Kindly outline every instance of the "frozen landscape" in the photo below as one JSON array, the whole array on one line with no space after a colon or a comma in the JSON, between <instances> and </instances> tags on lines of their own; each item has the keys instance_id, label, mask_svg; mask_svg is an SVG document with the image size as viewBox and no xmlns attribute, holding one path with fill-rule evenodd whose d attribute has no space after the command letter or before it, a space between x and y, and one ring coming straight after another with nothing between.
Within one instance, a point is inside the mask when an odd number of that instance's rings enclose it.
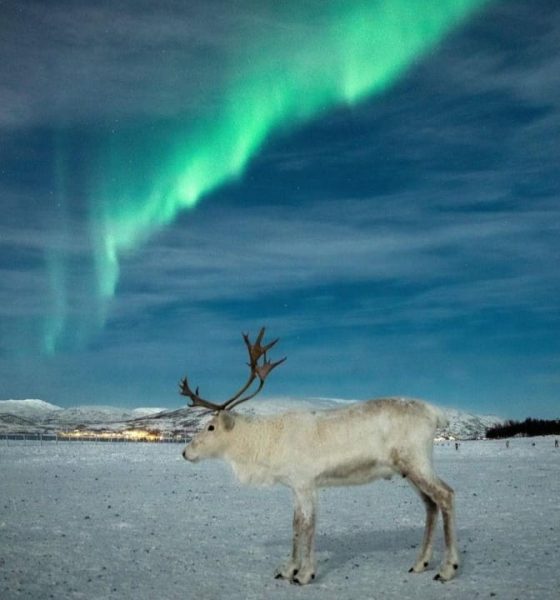
<instances>
[{"instance_id":1,"label":"frozen landscape","mask_svg":"<svg viewBox=\"0 0 560 600\"><path fill-rule=\"evenodd\" d=\"M187 437L199 428L201 419L205 416L199 411L185 407L173 410L162 408L143 408L127 409L108 406L78 406L64 409L56 405L38 399L0 400L0 436L12 434L52 434L77 428L94 432L110 431L116 433L133 430L156 431L163 437ZM451 408L443 408L450 423L447 428L439 432L442 436L460 439L476 439L484 436L487 428L503 421L497 416L479 415ZM261 398L258 403L240 408L241 412L250 413L268 414L291 409L326 409L340 407L353 401L349 400L326 398L312 398L306 399L285 397L283 398Z\"/></svg>"},{"instance_id":2,"label":"frozen landscape","mask_svg":"<svg viewBox=\"0 0 560 600\"><path fill-rule=\"evenodd\" d=\"M86 599L261 599L442 599L501 598L510 600L557 599L560 586L560 450L554 448L554 437L513 439L507 449L504 441L474 441L436 444L435 463L437 472L457 490L457 523L462 565L457 579L445 584L433 581L443 544L440 521L432 569L422 574L408 574L423 535L424 507L404 479L398 478L358 487L330 489L321 492L317 541L318 577L313 584L301 588L273 578L274 569L290 553L292 508L288 490L279 487L253 488L238 484L226 464L211 462L188 464L181 456L181 444L110 444L0 441L0 596L1 600Z\"/></svg>"}]
</instances>

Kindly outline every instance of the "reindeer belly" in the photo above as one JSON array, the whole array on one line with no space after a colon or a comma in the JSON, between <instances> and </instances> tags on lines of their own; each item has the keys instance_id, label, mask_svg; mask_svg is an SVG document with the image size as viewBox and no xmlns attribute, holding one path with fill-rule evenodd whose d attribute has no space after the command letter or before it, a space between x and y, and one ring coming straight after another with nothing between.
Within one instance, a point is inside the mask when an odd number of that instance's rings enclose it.
<instances>
[{"instance_id":1,"label":"reindeer belly","mask_svg":"<svg viewBox=\"0 0 560 600\"><path fill-rule=\"evenodd\" d=\"M316 485L323 487L366 484L380 478L390 479L394 472L391 468L372 459L366 459L347 462L343 462L333 467L323 470L316 478Z\"/></svg>"}]
</instances>

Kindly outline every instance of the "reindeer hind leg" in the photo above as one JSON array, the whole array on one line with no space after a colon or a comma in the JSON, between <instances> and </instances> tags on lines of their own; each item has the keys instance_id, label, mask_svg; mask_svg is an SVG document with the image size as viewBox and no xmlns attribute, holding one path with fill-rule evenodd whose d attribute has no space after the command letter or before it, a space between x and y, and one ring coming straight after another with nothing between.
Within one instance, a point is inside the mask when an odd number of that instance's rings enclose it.
<instances>
[{"instance_id":1,"label":"reindeer hind leg","mask_svg":"<svg viewBox=\"0 0 560 600\"><path fill-rule=\"evenodd\" d=\"M407 473L410 481L442 511L444 531L445 549L445 554L444 559L439 571L433 579L447 581L453 578L456 574L459 564L459 557L457 547L454 519L454 492L452 488L440 479L431 471L412 470Z\"/></svg>"},{"instance_id":2,"label":"reindeer hind leg","mask_svg":"<svg viewBox=\"0 0 560 600\"><path fill-rule=\"evenodd\" d=\"M431 560L433 551L433 540L438 514L438 505L427 495L418 488L412 483L418 493L423 500L426 510L426 520L423 541L415 564L410 568L409 572L420 573L427 569Z\"/></svg>"},{"instance_id":3,"label":"reindeer hind leg","mask_svg":"<svg viewBox=\"0 0 560 600\"><path fill-rule=\"evenodd\" d=\"M439 579L446 581L454 577L459 566L459 556L457 546L455 524L454 493L453 489L442 480L437 479L442 488L446 490L446 497L444 503L441 505L442 511L445 545L446 545L446 554L441 569L434 579Z\"/></svg>"}]
</instances>

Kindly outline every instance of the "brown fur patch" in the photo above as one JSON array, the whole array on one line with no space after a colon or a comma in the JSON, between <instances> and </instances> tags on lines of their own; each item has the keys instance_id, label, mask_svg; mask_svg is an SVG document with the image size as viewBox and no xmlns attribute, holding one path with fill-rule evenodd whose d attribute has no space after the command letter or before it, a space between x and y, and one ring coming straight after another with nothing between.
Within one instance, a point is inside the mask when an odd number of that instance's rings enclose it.
<instances>
[{"instance_id":1,"label":"brown fur patch","mask_svg":"<svg viewBox=\"0 0 560 600\"><path fill-rule=\"evenodd\" d=\"M324 471L321 475L322 478L329 479L343 479L355 477L363 474L365 475L370 473L378 464L376 460L370 460L363 462L357 462L338 465L331 469Z\"/></svg>"}]
</instances>

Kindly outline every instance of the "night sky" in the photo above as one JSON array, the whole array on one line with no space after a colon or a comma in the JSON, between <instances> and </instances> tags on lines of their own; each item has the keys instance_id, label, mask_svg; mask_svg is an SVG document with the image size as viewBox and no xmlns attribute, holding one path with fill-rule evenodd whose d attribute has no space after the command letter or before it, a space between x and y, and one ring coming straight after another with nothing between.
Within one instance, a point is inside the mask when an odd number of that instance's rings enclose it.
<instances>
[{"instance_id":1,"label":"night sky","mask_svg":"<svg viewBox=\"0 0 560 600\"><path fill-rule=\"evenodd\" d=\"M419 397L446 406L515 418L560 417L560 4L555 0L400 0L78 1L0 2L0 398L39 398L59 405L182 406L176 383L186 373L203 395L219 401L233 393L245 379L247 367L241 332L255 333L265 324L269 338L282 338L271 358L289 357L270 377L263 395L363 399L393 394Z\"/></svg>"}]
</instances>

